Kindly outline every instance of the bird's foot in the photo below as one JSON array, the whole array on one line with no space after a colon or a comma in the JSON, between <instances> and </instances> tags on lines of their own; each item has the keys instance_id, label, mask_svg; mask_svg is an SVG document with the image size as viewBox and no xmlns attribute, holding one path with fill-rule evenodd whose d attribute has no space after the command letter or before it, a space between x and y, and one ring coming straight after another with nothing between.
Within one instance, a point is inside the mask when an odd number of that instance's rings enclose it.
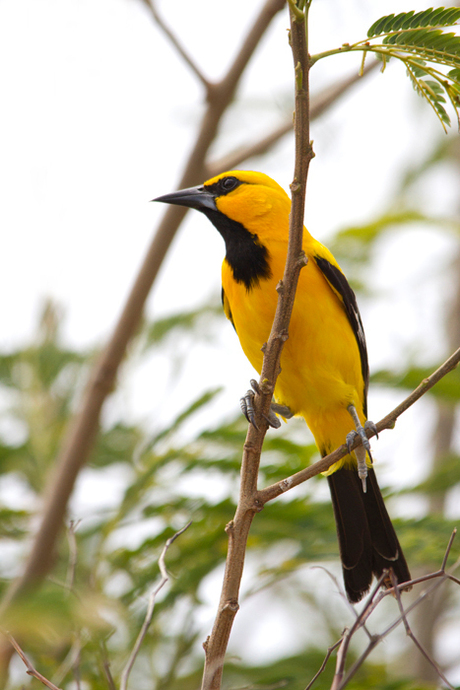
<instances>
[{"instance_id":1,"label":"bird's foot","mask_svg":"<svg viewBox=\"0 0 460 690\"><path fill-rule=\"evenodd\" d=\"M362 483L364 493L366 492L367 486L366 482L368 474L367 463L366 459L367 453L372 461L371 452L369 440L366 433L367 429L371 430L378 437L376 425L368 419L363 426L360 421L355 406L350 404L347 409L354 422L356 429L348 433L346 437L346 444L349 452L352 453L352 447L357 437L361 439L362 445L358 446L354 451L357 459L358 469L358 475Z\"/></svg>"},{"instance_id":2,"label":"bird's foot","mask_svg":"<svg viewBox=\"0 0 460 690\"><path fill-rule=\"evenodd\" d=\"M254 402L254 395L260 393L260 388L258 382L251 378L250 383L252 389L247 391L245 395L240 400L240 406L242 411L248 422L258 429L255 419ZM288 419L292 417L293 414L289 407L275 403L272 403L268 415L263 415L270 427L275 428L279 428L281 425L278 414Z\"/></svg>"},{"instance_id":3,"label":"bird's foot","mask_svg":"<svg viewBox=\"0 0 460 690\"><path fill-rule=\"evenodd\" d=\"M366 430L368 429L375 435L378 440L379 437L378 430L376 425L373 421L369 420L367 420L364 425L364 429Z\"/></svg>"},{"instance_id":4,"label":"bird's foot","mask_svg":"<svg viewBox=\"0 0 460 690\"><path fill-rule=\"evenodd\" d=\"M241 410L243 414L246 418L248 422L258 429L257 423L255 422L254 399L256 393L260 393L260 389L258 383L255 379L251 379L250 382L252 389L248 390L244 396L240 400L240 404Z\"/></svg>"}]
</instances>

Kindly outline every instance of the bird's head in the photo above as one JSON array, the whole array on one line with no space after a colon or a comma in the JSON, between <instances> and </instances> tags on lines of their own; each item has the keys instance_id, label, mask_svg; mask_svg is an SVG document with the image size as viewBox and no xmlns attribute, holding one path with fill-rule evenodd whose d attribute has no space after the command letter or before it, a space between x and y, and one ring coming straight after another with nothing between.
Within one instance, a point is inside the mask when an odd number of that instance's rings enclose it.
<instances>
[{"instance_id":1,"label":"bird's head","mask_svg":"<svg viewBox=\"0 0 460 690\"><path fill-rule=\"evenodd\" d=\"M290 200L286 193L274 180L262 173L246 171L229 171L214 177L199 186L182 190L159 197L155 201L179 205L199 210L209 218L224 239L226 247L226 263L230 266L235 282L244 284L248 292L262 280L272 277L271 258L271 248L272 242L284 244L286 250L289 227Z\"/></svg>"},{"instance_id":2,"label":"bird's head","mask_svg":"<svg viewBox=\"0 0 460 690\"><path fill-rule=\"evenodd\" d=\"M250 234L257 234L262 241L264 236L270 231L270 227L277 226L279 232L284 225L287 233L290 204L290 199L284 190L272 179L263 173L248 171L229 171L220 174L208 180L202 185L182 190L156 198L155 201L184 206L201 211L218 227L219 215L225 216L229 220L242 225Z\"/></svg>"}]
</instances>

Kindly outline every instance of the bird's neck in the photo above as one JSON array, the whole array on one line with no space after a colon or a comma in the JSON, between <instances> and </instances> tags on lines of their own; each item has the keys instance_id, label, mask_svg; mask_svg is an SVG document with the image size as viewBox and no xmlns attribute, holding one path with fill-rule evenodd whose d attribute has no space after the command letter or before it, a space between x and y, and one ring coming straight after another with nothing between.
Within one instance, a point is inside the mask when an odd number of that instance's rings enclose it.
<instances>
[{"instance_id":1,"label":"bird's neck","mask_svg":"<svg viewBox=\"0 0 460 690\"><path fill-rule=\"evenodd\" d=\"M271 278L271 271L269 262L270 258L268 250L259 240L257 235L250 233L241 223L232 220L220 212L206 209L204 213L215 226L225 241L226 249L226 260L231 269L236 282L243 283L248 291L257 286L261 280Z\"/></svg>"}]
</instances>

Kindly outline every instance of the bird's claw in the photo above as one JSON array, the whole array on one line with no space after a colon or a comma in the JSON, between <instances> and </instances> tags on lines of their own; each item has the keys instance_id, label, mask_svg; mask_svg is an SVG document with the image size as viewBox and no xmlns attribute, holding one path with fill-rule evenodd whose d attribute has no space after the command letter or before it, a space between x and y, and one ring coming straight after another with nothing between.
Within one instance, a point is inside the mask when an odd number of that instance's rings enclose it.
<instances>
[{"instance_id":1,"label":"bird's claw","mask_svg":"<svg viewBox=\"0 0 460 690\"><path fill-rule=\"evenodd\" d=\"M359 435L357 431L353 430L346 434L346 443L348 451L350 454L352 451L353 445L355 441L358 436Z\"/></svg>"},{"instance_id":2,"label":"bird's claw","mask_svg":"<svg viewBox=\"0 0 460 690\"><path fill-rule=\"evenodd\" d=\"M360 421L354 405L349 405L348 410L355 424L356 429L349 432L346 437L346 443L349 454L351 453L355 440L359 437L363 445L358 446L354 451L357 459L358 471L358 475L361 480L363 488L363 492L366 493L367 487L367 478L368 474L367 461L367 454L372 462L370 443L366 433L367 428L378 437L377 428L373 421L367 420L363 426Z\"/></svg>"},{"instance_id":3,"label":"bird's claw","mask_svg":"<svg viewBox=\"0 0 460 690\"><path fill-rule=\"evenodd\" d=\"M378 430L376 425L372 420L367 420L364 425L364 429L367 430L367 429L371 431L375 436L378 440L379 437Z\"/></svg>"},{"instance_id":4,"label":"bird's claw","mask_svg":"<svg viewBox=\"0 0 460 690\"><path fill-rule=\"evenodd\" d=\"M245 395L240 400L240 406L242 411L248 422L258 429L255 419L254 402L254 395L260 393L260 388L258 382L252 378L250 382L252 389L247 391ZM288 419L294 415L288 406L272 403L268 415L262 414L269 426L276 429L280 427L281 423L277 416L278 414Z\"/></svg>"},{"instance_id":5,"label":"bird's claw","mask_svg":"<svg viewBox=\"0 0 460 690\"><path fill-rule=\"evenodd\" d=\"M258 426L255 419L255 414L253 402L254 402L255 390L248 390L244 396L240 400L240 404L241 410L247 421L251 424L258 430Z\"/></svg>"},{"instance_id":6,"label":"bird's claw","mask_svg":"<svg viewBox=\"0 0 460 690\"><path fill-rule=\"evenodd\" d=\"M263 415L270 427L275 428L280 428L281 423L277 415L284 417L285 419L289 419L294 416L292 410L287 406L272 402L270 408L269 415Z\"/></svg>"},{"instance_id":7,"label":"bird's claw","mask_svg":"<svg viewBox=\"0 0 460 690\"><path fill-rule=\"evenodd\" d=\"M357 430L353 430L348 433L346 437L346 443L349 453L351 453L353 448L354 441L358 438L360 438L363 445L366 451L370 453L370 443L365 432L365 428L361 426Z\"/></svg>"},{"instance_id":8,"label":"bird's claw","mask_svg":"<svg viewBox=\"0 0 460 690\"><path fill-rule=\"evenodd\" d=\"M290 408L288 406L273 402L271 405L271 411L274 413L278 414L286 419L291 419L294 415L294 414Z\"/></svg>"}]
</instances>

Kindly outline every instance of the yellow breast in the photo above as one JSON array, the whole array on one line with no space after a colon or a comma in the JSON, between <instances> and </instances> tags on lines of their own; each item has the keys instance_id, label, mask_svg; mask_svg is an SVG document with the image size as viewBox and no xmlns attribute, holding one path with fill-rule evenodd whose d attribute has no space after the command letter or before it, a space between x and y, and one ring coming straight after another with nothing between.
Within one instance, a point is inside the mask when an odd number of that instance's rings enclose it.
<instances>
[{"instance_id":1,"label":"yellow breast","mask_svg":"<svg viewBox=\"0 0 460 690\"><path fill-rule=\"evenodd\" d=\"M304 417L322 453L327 452L344 442L346 434L354 427L346 408L352 402L360 411L363 407L364 387L358 345L341 301L332 289L314 260L315 251L330 254L307 233L303 248L309 260L301 272L289 329L289 337L284 346L281 358L281 372L276 383L275 394L277 401L289 407L296 414ZM232 318L244 352L256 370L260 373L263 359L262 346L268 339L277 304L276 287L283 274L287 247L286 241L263 238L270 255L271 278L262 281L249 291L241 284L234 281L230 266L224 261L222 271L222 285L232 314Z\"/></svg>"}]
</instances>

